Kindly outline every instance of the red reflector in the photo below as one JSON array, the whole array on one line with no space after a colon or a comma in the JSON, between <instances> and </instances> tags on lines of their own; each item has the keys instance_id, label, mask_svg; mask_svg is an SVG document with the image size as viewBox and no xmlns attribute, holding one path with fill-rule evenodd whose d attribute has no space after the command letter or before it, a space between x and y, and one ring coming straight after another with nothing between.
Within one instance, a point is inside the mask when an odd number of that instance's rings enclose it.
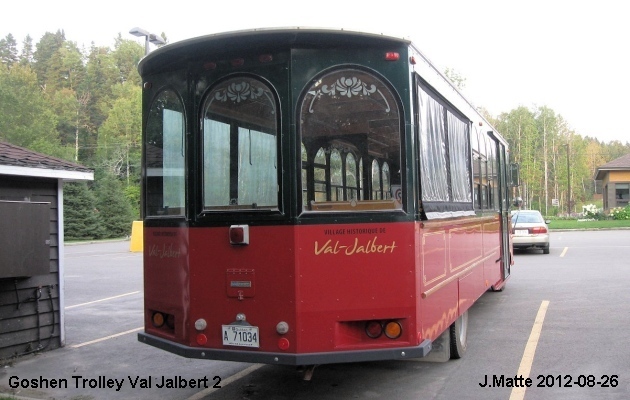
<instances>
[{"instance_id":1,"label":"red reflector","mask_svg":"<svg viewBox=\"0 0 630 400\"><path fill-rule=\"evenodd\" d=\"M242 58L239 58L231 60L231 65L234 67L236 67L244 65L245 60Z\"/></svg>"},{"instance_id":2,"label":"red reflector","mask_svg":"<svg viewBox=\"0 0 630 400\"><path fill-rule=\"evenodd\" d=\"M278 340L278 348L282 350L286 350L290 347L290 343L288 339L284 338L282 338Z\"/></svg>"},{"instance_id":3,"label":"red reflector","mask_svg":"<svg viewBox=\"0 0 630 400\"><path fill-rule=\"evenodd\" d=\"M203 64L203 68L207 70L212 70L216 69L217 65L215 62L207 62Z\"/></svg>"},{"instance_id":4,"label":"red reflector","mask_svg":"<svg viewBox=\"0 0 630 400\"><path fill-rule=\"evenodd\" d=\"M208 340L206 335L201 333L197 335L196 340L199 345L204 345L206 344Z\"/></svg>"},{"instance_id":5,"label":"red reflector","mask_svg":"<svg viewBox=\"0 0 630 400\"><path fill-rule=\"evenodd\" d=\"M229 229L229 239L231 244L242 244L244 245L249 244L249 225L232 225Z\"/></svg>"},{"instance_id":6,"label":"red reflector","mask_svg":"<svg viewBox=\"0 0 630 400\"><path fill-rule=\"evenodd\" d=\"M400 54L397 52L387 52L385 55L385 60L390 61L396 61L400 59Z\"/></svg>"},{"instance_id":7,"label":"red reflector","mask_svg":"<svg viewBox=\"0 0 630 400\"><path fill-rule=\"evenodd\" d=\"M243 243L244 237L244 229L241 227L234 227L230 228L230 241L233 243Z\"/></svg>"},{"instance_id":8,"label":"red reflector","mask_svg":"<svg viewBox=\"0 0 630 400\"><path fill-rule=\"evenodd\" d=\"M273 60L273 56L270 54L264 54L259 56L259 60L261 63L265 63L270 62Z\"/></svg>"}]
</instances>

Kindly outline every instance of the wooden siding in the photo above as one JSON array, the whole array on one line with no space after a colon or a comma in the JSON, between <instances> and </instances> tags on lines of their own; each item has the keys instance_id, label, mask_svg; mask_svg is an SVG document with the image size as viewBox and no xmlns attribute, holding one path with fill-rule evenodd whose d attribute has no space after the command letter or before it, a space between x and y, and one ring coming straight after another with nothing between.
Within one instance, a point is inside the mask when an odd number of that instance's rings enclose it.
<instances>
[{"instance_id":1,"label":"wooden siding","mask_svg":"<svg viewBox=\"0 0 630 400\"><path fill-rule=\"evenodd\" d=\"M46 202L50 203L50 222L48 226L50 237L50 254L49 273L25 278L0 278L0 360L43 349L48 350L60 347L59 277L58 199L57 195L58 181L54 179L19 177L0 175L0 200L17 201Z\"/></svg>"},{"instance_id":2,"label":"wooden siding","mask_svg":"<svg viewBox=\"0 0 630 400\"><path fill-rule=\"evenodd\" d=\"M608 175L607 180L609 182L630 182L630 171L610 171Z\"/></svg>"}]
</instances>

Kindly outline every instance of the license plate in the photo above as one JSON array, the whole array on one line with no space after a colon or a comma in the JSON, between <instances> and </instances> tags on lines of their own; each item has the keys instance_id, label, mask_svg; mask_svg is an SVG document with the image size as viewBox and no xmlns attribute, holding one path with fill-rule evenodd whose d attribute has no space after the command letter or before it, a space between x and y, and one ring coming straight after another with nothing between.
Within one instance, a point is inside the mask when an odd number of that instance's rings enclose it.
<instances>
[{"instance_id":1,"label":"license plate","mask_svg":"<svg viewBox=\"0 0 630 400\"><path fill-rule=\"evenodd\" d=\"M515 235L518 236L525 236L529 234L529 231L526 229L519 229L515 230Z\"/></svg>"},{"instance_id":2,"label":"license plate","mask_svg":"<svg viewBox=\"0 0 630 400\"><path fill-rule=\"evenodd\" d=\"M252 326L228 325L222 325L223 336L223 345L259 348L259 334L258 327Z\"/></svg>"}]
</instances>

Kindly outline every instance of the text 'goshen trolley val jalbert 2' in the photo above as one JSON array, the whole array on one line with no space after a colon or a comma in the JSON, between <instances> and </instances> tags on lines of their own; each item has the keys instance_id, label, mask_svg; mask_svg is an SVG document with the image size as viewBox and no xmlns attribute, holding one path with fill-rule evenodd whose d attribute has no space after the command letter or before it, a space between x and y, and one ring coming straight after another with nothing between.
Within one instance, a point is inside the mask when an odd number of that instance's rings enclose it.
<instances>
[{"instance_id":1,"label":"text 'goshen trolley val jalbert 2'","mask_svg":"<svg viewBox=\"0 0 630 400\"><path fill-rule=\"evenodd\" d=\"M138 340L185 357L276 364L310 366L318 364L424 357L435 347L456 359L466 351L467 310L487 289L500 290L511 272L507 143L410 41L381 35L317 29L268 29L216 34L167 45L146 56L138 66L143 82L143 194L145 305L145 328Z\"/></svg>"}]
</instances>

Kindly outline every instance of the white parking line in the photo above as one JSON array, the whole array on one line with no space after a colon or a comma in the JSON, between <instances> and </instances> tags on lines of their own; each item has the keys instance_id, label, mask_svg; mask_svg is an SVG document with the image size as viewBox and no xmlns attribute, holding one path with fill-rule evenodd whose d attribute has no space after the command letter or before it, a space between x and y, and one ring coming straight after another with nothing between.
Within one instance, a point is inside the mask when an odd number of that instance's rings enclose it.
<instances>
[{"instance_id":1,"label":"white parking line","mask_svg":"<svg viewBox=\"0 0 630 400\"><path fill-rule=\"evenodd\" d=\"M542 302L537 314L526 346L521 361L518 371L517 376L522 377L523 380L528 378L530 373L533 362L536 349L542 328L546 312L550 302L546 300ZM519 386L512 389L509 400L523 400L525 395L526 387L524 386Z\"/></svg>"},{"instance_id":2,"label":"white parking line","mask_svg":"<svg viewBox=\"0 0 630 400\"><path fill-rule=\"evenodd\" d=\"M568 247L565 247L562 252L560 256L560 257L564 257L568 250Z\"/></svg>"},{"instance_id":3,"label":"white parking line","mask_svg":"<svg viewBox=\"0 0 630 400\"><path fill-rule=\"evenodd\" d=\"M112 335L86 342L70 346L70 348L78 348L92 344L100 342L117 337L138 331L144 329L144 327L138 327L140 328L135 328L127 331Z\"/></svg>"},{"instance_id":4,"label":"white parking line","mask_svg":"<svg viewBox=\"0 0 630 400\"><path fill-rule=\"evenodd\" d=\"M135 292L131 292L119 295L101 299L79 304L74 305L65 307L64 309L66 310L78 307L92 304L105 301L114 299L122 297L140 293L140 291L133 291Z\"/></svg>"}]
</instances>

